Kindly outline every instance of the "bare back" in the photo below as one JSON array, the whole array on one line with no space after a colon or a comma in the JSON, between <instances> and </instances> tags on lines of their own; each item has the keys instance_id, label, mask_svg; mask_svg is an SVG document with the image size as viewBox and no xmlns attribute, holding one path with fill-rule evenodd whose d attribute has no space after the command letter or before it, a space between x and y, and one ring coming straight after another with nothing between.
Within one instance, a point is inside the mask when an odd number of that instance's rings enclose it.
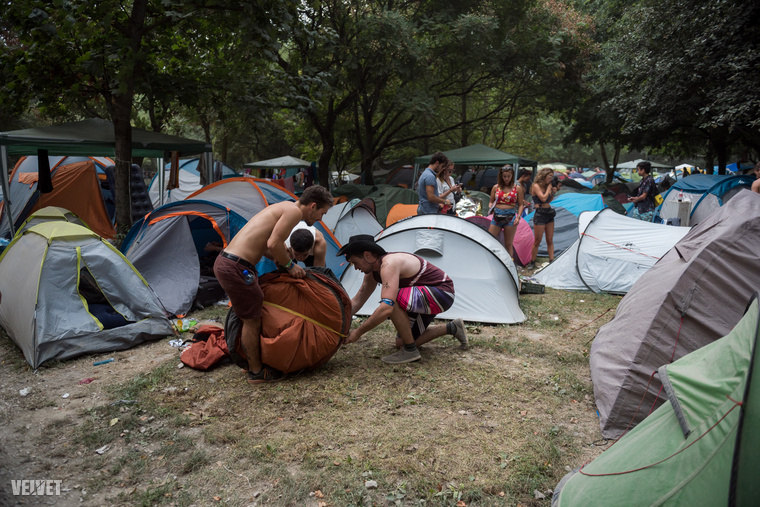
<instances>
[{"instance_id":1,"label":"bare back","mask_svg":"<svg viewBox=\"0 0 760 507\"><path fill-rule=\"evenodd\" d=\"M297 202L280 202L267 207L252 217L239 233L238 232L225 249L227 253L233 254L255 264L270 250L269 245L276 243L282 243L282 250L286 249L285 242L293 228L303 218L303 214Z\"/></svg>"}]
</instances>

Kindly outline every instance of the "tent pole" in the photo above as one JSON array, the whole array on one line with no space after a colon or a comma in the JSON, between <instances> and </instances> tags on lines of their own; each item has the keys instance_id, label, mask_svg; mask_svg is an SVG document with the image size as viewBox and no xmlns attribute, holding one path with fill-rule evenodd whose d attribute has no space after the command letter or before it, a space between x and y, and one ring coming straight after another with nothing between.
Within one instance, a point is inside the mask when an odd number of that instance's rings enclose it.
<instances>
[{"instance_id":1,"label":"tent pole","mask_svg":"<svg viewBox=\"0 0 760 507\"><path fill-rule=\"evenodd\" d=\"M7 149L5 145L1 145L0 148L0 159L2 159L2 169L3 173L2 178L2 185L5 213L8 218L9 228L11 235L11 239L15 234L12 212L12 207L10 198L9 185L8 163L7 156Z\"/></svg>"},{"instance_id":2,"label":"tent pole","mask_svg":"<svg viewBox=\"0 0 760 507\"><path fill-rule=\"evenodd\" d=\"M164 169L164 158L160 156L157 160L159 168L158 171L158 178L160 199L159 201L161 207L164 203L164 182L165 178Z\"/></svg>"}]
</instances>

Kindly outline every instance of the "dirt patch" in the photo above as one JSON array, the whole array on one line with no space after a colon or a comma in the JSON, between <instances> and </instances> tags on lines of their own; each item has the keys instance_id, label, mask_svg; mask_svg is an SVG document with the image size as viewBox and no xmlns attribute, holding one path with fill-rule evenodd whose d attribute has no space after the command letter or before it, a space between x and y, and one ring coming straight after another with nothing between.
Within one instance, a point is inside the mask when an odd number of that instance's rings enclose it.
<instances>
[{"instance_id":1,"label":"dirt patch","mask_svg":"<svg viewBox=\"0 0 760 507\"><path fill-rule=\"evenodd\" d=\"M231 505L352 505L382 503L448 505L463 501L468 505L549 505L550 491L565 472L600 453L600 436L587 365L587 341L614 312L597 319L618 298L594 296L591 304L569 306L579 297L553 291L525 302L526 323L516 326L468 325L471 348L462 352L453 338L442 338L422 347L422 362L388 367L378 359L392 350L393 332L387 324L366 335L359 343L344 347L322 368L276 384L250 387L239 368L229 364L205 373L179 367L178 350L169 346L169 338L107 355L88 356L31 371L19 351L7 337L0 338L0 504L7 505L205 505L219 502ZM13 496L12 479L61 480L62 495L54 497ZM569 337L566 331L593 321L581 332ZM114 357L113 363L94 367L93 362ZM546 499L535 500L534 490L546 492Z\"/></svg>"}]
</instances>

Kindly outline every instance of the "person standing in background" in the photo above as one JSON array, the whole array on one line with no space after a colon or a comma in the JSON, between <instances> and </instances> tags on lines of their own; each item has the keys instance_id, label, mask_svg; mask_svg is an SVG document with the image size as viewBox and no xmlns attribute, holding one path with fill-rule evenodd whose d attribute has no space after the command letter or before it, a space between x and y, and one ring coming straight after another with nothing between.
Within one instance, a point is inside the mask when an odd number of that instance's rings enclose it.
<instances>
[{"instance_id":1,"label":"person standing in background","mask_svg":"<svg viewBox=\"0 0 760 507\"><path fill-rule=\"evenodd\" d=\"M537 257L538 249L545 234L548 254L550 262L554 260L554 248L553 244L554 226L554 221L556 212L550 203L558 189L553 178L554 174L552 169L544 168L538 172L536 179L531 188L531 192L533 199L533 203L536 208L533 220L534 222L534 240L531 255L531 262L525 267L529 269L535 269L535 261Z\"/></svg>"},{"instance_id":2,"label":"person standing in background","mask_svg":"<svg viewBox=\"0 0 760 507\"><path fill-rule=\"evenodd\" d=\"M439 196L445 199L446 202L441 209L441 213L446 214L455 215L456 196L461 190L461 184L455 184L452 175L454 167L454 163L449 161L445 168L439 172L437 184Z\"/></svg>"},{"instance_id":3,"label":"person standing in background","mask_svg":"<svg viewBox=\"0 0 760 507\"><path fill-rule=\"evenodd\" d=\"M437 152L431 156L429 165L423 172L418 181L418 187L419 203L417 212L419 215L428 214L435 214L439 212L439 207L447 202L438 195L438 174L448 164L449 160L442 152Z\"/></svg>"},{"instance_id":4,"label":"person standing in background","mask_svg":"<svg viewBox=\"0 0 760 507\"><path fill-rule=\"evenodd\" d=\"M504 235L504 246L510 256L514 259L513 242L519 221L521 217L524 204L524 193L523 186L515 181L515 174L511 165L505 165L498 173L497 182L491 190L490 195L489 209L493 209L493 217L489 227L489 233L497 238L502 230Z\"/></svg>"}]
</instances>

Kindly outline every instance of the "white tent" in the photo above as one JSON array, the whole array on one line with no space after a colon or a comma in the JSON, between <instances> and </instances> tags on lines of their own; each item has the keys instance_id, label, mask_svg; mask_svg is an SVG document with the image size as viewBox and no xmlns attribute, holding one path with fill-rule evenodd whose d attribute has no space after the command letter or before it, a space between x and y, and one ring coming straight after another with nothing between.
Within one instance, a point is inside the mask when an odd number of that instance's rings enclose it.
<instances>
[{"instance_id":1,"label":"white tent","mask_svg":"<svg viewBox=\"0 0 760 507\"><path fill-rule=\"evenodd\" d=\"M376 242L388 252L403 252L414 253L445 271L453 280L456 294L453 306L437 317L448 319L461 318L467 321L500 324L521 323L526 319L518 302L519 282L515 266L501 243L495 238L475 224L459 217L437 214L413 216L395 223L376 235ZM361 285L364 275L355 269L346 269L341 278L341 282L350 296L355 296ZM369 315L374 311L380 298L380 286L357 313L361 315Z\"/></svg>"},{"instance_id":2,"label":"white tent","mask_svg":"<svg viewBox=\"0 0 760 507\"><path fill-rule=\"evenodd\" d=\"M579 239L545 268L534 275L539 283L555 289L616 293L621 294L627 293L638 278L650 268L689 231L689 227L676 227L650 223L623 216L609 208L596 212L582 212L579 217Z\"/></svg>"},{"instance_id":3,"label":"white tent","mask_svg":"<svg viewBox=\"0 0 760 507\"><path fill-rule=\"evenodd\" d=\"M374 202L370 199L366 199L362 201L355 202L353 206L339 204L337 210L339 214L335 223L331 230L338 241L342 244L347 243L351 236L362 234L369 234L374 236L381 232L383 228L376 218L374 211Z\"/></svg>"},{"instance_id":4,"label":"white tent","mask_svg":"<svg viewBox=\"0 0 760 507\"><path fill-rule=\"evenodd\" d=\"M0 256L0 323L34 369L49 359L68 359L84 354L126 349L147 340L158 339L172 334L173 328L156 296L138 271L109 243L92 231L82 226L59 220L39 224L20 232Z\"/></svg>"}]
</instances>

